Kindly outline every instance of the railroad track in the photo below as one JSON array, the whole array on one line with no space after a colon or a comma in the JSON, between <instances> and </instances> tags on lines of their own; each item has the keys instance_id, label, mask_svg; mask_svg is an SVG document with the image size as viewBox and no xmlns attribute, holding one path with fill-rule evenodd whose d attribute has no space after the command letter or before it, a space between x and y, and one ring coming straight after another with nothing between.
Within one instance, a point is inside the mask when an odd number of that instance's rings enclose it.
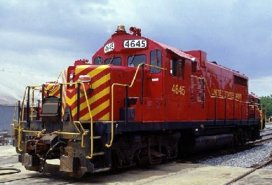
<instances>
[{"instance_id":1,"label":"railroad track","mask_svg":"<svg viewBox=\"0 0 272 185\"><path fill-rule=\"evenodd\" d=\"M271 128L269 127L270 128L266 128L260 132L262 133L260 134L268 132L272 132L272 126Z\"/></svg>"},{"instance_id":2,"label":"railroad track","mask_svg":"<svg viewBox=\"0 0 272 185\"><path fill-rule=\"evenodd\" d=\"M260 164L254 165L253 169L251 169L243 174L242 174L239 176L224 184L225 185L230 185L234 183L239 181L240 180L251 174L257 170L261 169L268 165L272 163L272 157L271 155L268 159Z\"/></svg>"},{"instance_id":3,"label":"railroad track","mask_svg":"<svg viewBox=\"0 0 272 185\"><path fill-rule=\"evenodd\" d=\"M272 129L265 129L267 130L263 130L265 131L261 133L261 136L262 138L258 140L251 142L248 143L253 144L257 144L272 140ZM269 133L268 130L271 130Z\"/></svg>"},{"instance_id":4,"label":"railroad track","mask_svg":"<svg viewBox=\"0 0 272 185\"><path fill-rule=\"evenodd\" d=\"M264 136L268 136L272 134L272 132L265 132L261 134L262 138Z\"/></svg>"},{"instance_id":5,"label":"railroad track","mask_svg":"<svg viewBox=\"0 0 272 185\"><path fill-rule=\"evenodd\" d=\"M28 181L30 182L34 181L37 183L49 183L55 180L60 181L57 183L65 184L69 184L77 182L77 180L68 179L66 178L56 177L52 176L52 174L49 176L42 174L32 174L27 176L21 175L23 176L17 175L10 178L0 179L0 183L14 183L14 184L22 180L26 182ZM263 143L272 140L272 133L265 132L262 136L262 139L249 143L243 147L239 149L231 150L223 150L218 152L212 153L212 157L216 157L224 155L230 154L249 149L253 145ZM266 160L266 161L259 165L254 166L253 169L251 169L245 173L226 183L226 185L228 185L238 181L242 179L257 170L262 168L266 166L272 162L272 156L271 158ZM205 155L207 156L208 154L204 154L202 155L196 155L192 158L188 159L185 159L185 161L196 162L201 159L205 158ZM85 180L89 179L88 176ZM180 161L184 163L184 160ZM272 129L268 129L270 130L272 131L272 130ZM165 165L165 164L166 163L162 164Z\"/></svg>"},{"instance_id":6,"label":"railroad track","mask_svg":"<svg viewBox=\"0 0 272 185\"><path fill-rule=\"evenodd\" d=\"M242 174L226 183L223 185L230 185L236 182L237 182L242 179L251 174L257 170L261 169L272 163L272 155L271 153L270 157L258 164L252 165L250 170ZM262 135L262 139L254 141L255 142L253 142L249 144L253 144L253 145L265 142L270 141L272 140L272 132L268 132L270 133L266 133ZM272 130L272 129L266 129L266 131L268 130Z\"/></svg>"},{"instance_id":7,"label":"railroad track","mask_svg":"<svg viewBox=\"0 0 272 185\"><path fill-rule=\"evenodd\" d=\"M270 137L263 138L259 140L257 140L251 143L255 144L264 143L262 142L271 141L272 139L272 134L270 134Z\"/></svg>"},{"instance_id":8,"label":"railroad track","mask_svg":"<svg viewBox=\"0 0 272 185\"><path fill-rule=\"evenodd\" d=\"M203 160L219 157L227 155L231 155L248 150L253 148L254 147L267 142L272 141L272 132L271 133L265 133L262 137L261 139L253 141L248 142L244 145L237 147L231 147L227 149L222 149L211 151L201 152L185 158L181 160L178 160L178 162L182 162L180 163L187 162L198 163ZM270 129L271 131L272 129Z\"/></svg>"}]
</instances>

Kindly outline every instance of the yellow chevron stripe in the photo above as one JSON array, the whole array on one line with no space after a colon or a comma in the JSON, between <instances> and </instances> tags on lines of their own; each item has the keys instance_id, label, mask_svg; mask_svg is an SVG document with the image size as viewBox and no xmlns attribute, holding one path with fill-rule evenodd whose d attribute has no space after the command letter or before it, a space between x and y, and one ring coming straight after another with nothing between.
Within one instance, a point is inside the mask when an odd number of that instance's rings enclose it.
<instances>
[{"instance_id":1,"label":"yellow chevron stripe","mask_svg":"<svg viewBox=\"0 0 272 185\"><path fill-rule=\"evenodd\" d=\"M77 113L77 108L75 108L71 111L72 113L72 117L74 117Z\"/></svg>"},{"instance_id":2,"label":"yellow chevron stripe","mask_svg":"<svg viewBox=\"0 0 272 185\"><path fill-rule=\"evenodd\" d=\"M93 77L95 76L106 69L109 68L109 65L101 65L96 68L90 71L87 75L91 76L89 77ZM77 66L75 70L75 75L77 75L83 71L84 70L88 68L90 66L86 65L79 65L81 66Z\"/></svg>"},{"instance_id":3,"label":"yellow chevron stripe","mask_svg":"<svg viewBox=\"0 0 272 185\"><path fill-rule=\"evenodd\" d=\"M108 95L110 92L110 87L106 87L106 88L102 90L102 91L97 94L96 94L89 99L89 103L91 104L94 103L104 96ZM94 109L92 111L93 116L95 116L95 115L103 110L105 105L109 106L109 100L106 101L98 106ZM70 106L75 102L77 101L77 96L75 95L71 98L66 97L66 101L68 105L69 106ZM83 109L87 108L87 103L88 102L84 101L85 102L80 105L80 111L85 110ZM72 110L72 114L73 116L76 115L77 111L77 108L75 108ZM101 109L102 107L102 110L98 110Z\"/></svg>"},{"instance_id":4,"label":"yellow chevron stripe","mask_svg":"<svg viewBox=\"0 0 272 185\"><path fill-rule=\"evenodd\" d=\"M95 108L90 112L92 112L92 116L96 116L97 114L105 109L110 106L110 100L108 100L104 102Z\"/></svg>"},{"instance_id":5,"label":"yellow chevron stripe","mask_svg":"<svg viewBox=\"0 0 272 185\"><path fill-rule=\"evenodd\" d=\"M90 104L92 104L110 93L110 87L106 87L106 88L102 90L94 95L88 100ZM91 110L92 116L95 116L106 108L110 106L110 101L109 99L107 100L96 107L95 106L93 110ZM94 89L105 83L110 80L110 74L108 73L99 79L93 82L92 83L91 87ZM87 75L91 77L92 78L105 70L109 68L109 65L101 65L96 68L90 71ZM87 66L83 65L81 66L77 66L75 70L75 75L77 75L87 68L89 67ZM66 101L68 105L72 105L77 100L77 96L75 95L71 98L66 97ZM81 111L87 108L87 103L85 100L80 106L80 111ZM90 119L89 114L90 113L88 113L81 117L81 120L88 120ZM101 117L106 120L109 120L109 113L108 113ZM75 116L77 113L77 108L74 108L72 111L72 115Z\"/></svg>"},{"instance_id":6,"label":"yellow chevron stripe","mask_svg":"<svg viewBox=\"0 0 272 185\"><path fill-rule=\"evenodd\" d=\"M90 104L93 104L94 103L104 96L108 95L110 92L110 87L107 87L101 91L93 96L88 100ZM80 106L80 111L84 110L87 106L87 102L85 100L84 103L83 102Z\"/></svg>"},{"instance_id":7,"label":"yellow chevron stripe","mask_svg":"<svg viewBox=\"0 0 272 185\"><path fill-rule=\"evenodd\" d=\"M110 94L110 87L109 86L107 87L99 92L100 93L96 94L89 99L89 102L92 103L96 102L98 100L108 94Z\"/></svg>"},{"instance_id":8,"label":"yellow chevron stripe","mask_svg":"<svg viewBox=\"0 0 272 185\"><path fill-rule=\"evenodd\" d=\"M93 110L92 111L91 110L92 114L93 117L102 111L106 108L109 107L109 101L110 100L106 101L97 107ZM101 120L109 120L110 118L110 114L109 112L107 113L103 116L100 118L98 119ZM90 119L89 114L90 113L87 113L83 116L82 116L80 120L88 120Z\"/></svg>"},{"instance_id":9,"label":"yellow chevron stripe","mask_svg":"<svg viewBox=\"0 0 272 185\"><path fill-rule=\"evenodd\" d=\"M87 121L85 120L90 120L90 118L89 113L86 113L85 115L80 118L80 120Z\"/></svg>"},{"instance_id":10,"label":"yellow chevron stripe","mask_svg":"<svg viewBox=\"0 0 272 185\"><path fill-rule=\"evenodd\" d=\"M60 95L60 93L56 91L54 92L50 92L49 95L51 96L55 96L59 97Z\"/></svg>"},{"instance_id":11,"label":"yellow chevron stripe","mask_svg":"<svg viewBox=\"0 0 272 185\"><path fill-rule=\"evenodd\" d=\"M94 82L91 86L93 89L97 89L96 88L110 80L110 75L108 72L108 74L104 76L98 80Z\"/></svg>"},{"instance_id":12,"label":"yellow chevron stripe","mask_svg":"<svg viewBox=\"0 0 272 185\"><path fill-rule=\"evenodd\" d=\"M90 66L86 65L78 65L80 66L76 66L75 73L76 76L78 74Z\"/></svg>"},{"instance_id":13,"label":"yellow chevron stripe","mask_svg":"<svg viewBox=\"0 0 272 185\"><path fill-rule=\"evenodd\" d=\"M44 89L45 92L49 92L48 95L51 96L55 96L60 97L60 87L56 84L47 84Z\"/></svg>"},{"instance_id":14,"label":"yellow chevron stripe","mask_svg":"<svg viewBox=\"0 0 272 185\"><path fill-rule=\"evenodd\" d=\"M66 96L66 102L70 107L75 101L76 103L77 97L76 93L72 98L68 98L70 97Z\"/></svg>"},{"instance_id":15,"label":"yellow chevron stripe","mask_svg":"<svg viewBox=\"0 0 272 185\"><path fill-rule=\"evenodd\" d=\"M99 120L103 120L106 121L110 119L110 113L109 112L107 113L103 116L100 118L99 119Z\"/></svg>"},{"instance_id":16,"label":"yellow chevron stripe","mask_svg":"<svg viewBox=\"0 0 272 185\"><path fill-rule=\"evenodd\" d=\"M89 103L91 104L94 103L104 96L108 95L110 92L110 87L107 87L97 94L93 96L89 99ZM106 101L95 108L91 111L93 116L94 116L100 112L106 108L104 108L105 106L108 107L109 105L109 101L111 100L108 100ZM77 96L75 95L71 98L66 97L66 101L68 105L69 106L70 106L75 102L77 101ZM85 110L83 109L87 108L87 103L88 102L84 101L85 102L80 105L80 111ZM72 115L75 116L77 113L77 108L74 108L72 111ZM83 115L85 116L81 118L83 119L86 115Z\"/></svg>"},{"instance_id":17,"label":"yellow chevron stripe","mask_svg":"<svg viewBox=\"0 0 272 185\"><path fill-rule=\"evenodd\" d=\"M109 68L109 65L100 65L100 66L94 69L87 74L88 75L92 78L98 74Z\"/></svg>"}]
</instances>

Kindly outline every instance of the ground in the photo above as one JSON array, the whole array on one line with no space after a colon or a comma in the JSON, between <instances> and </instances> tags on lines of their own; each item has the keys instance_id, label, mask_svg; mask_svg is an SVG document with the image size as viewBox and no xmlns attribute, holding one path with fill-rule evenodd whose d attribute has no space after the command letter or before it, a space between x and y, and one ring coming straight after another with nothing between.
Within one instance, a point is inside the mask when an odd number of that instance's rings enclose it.
<instances>
[{"instance_id":1,"label":"ground","mask_svg":"<svg viewBox=\"0 0 272 185\"><path fill-rule=\"evenodd\" d=\"M146 184L154 184L158 185L166 184L171 185L171 184L206 185L217 185L224 184L236 177L250 170L250 168L246 168L225 166L212 166L205 164L198 164L179 162L171 162L146 168L133 168L114 173L103 173L85 176L81 179L73 179L56 175L42 174L35 172L26 171L22 165L17 162L17 155L13 146L0 146L0 167L13 167L21 169L21 173L10 175L1 175L4 171L0 171L0 185L1 183L8 184L18 184L22 185L37 184L48 184L52 183L57 184L116 184L133 184L137 185ZM263 170L258 170L235 184L263 184L272 184L272 169L261 169Z\"/></svg>"}]
</instances>

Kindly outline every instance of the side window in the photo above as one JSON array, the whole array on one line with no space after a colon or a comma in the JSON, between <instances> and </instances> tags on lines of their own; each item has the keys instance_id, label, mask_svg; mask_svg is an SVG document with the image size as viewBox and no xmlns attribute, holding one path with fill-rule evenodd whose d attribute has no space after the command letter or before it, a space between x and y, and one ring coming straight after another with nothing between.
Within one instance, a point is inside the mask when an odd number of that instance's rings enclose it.
<instances>
[{"instance_id":1,"label":"side window","mask_svg":"<svg viewBox=\"0 0 272 185\"><path fill-rule=\"evenodd\" d=\"M160 50L156 49L157 50L152 50L150 53L150 63L151 65L161 67L162 63L161 65L162 59L162 55ZM151 67L150 70L151 73L160 73L161 69L153 67Z\"/></svg>"},{"instance_id":2,"label":"side window","mask_svg":"<svg viewBox=\"0 0 272 185\"><path fill-rule=\"evenodd\" d=\"M193 62L192 63L192 73L195 73L197 70L197 62L195 61Z\"/></svg>"},{"instance_id":3,"label":"side window","mask_svg":"<svg viewBox=\"0 0 272 185\"><path fill-rule=\"evenodd\" d=\"M93 64L97 65L101 65L103 62L103 61L102 57L96 57L94 60Z\"/></svg>"},{"instance_id":4,"label":"side window","mask_svg":"<svg viewBox=\"0 0 272 185\"><path fill-rule=\"evenodd\" d=\"M184 59L178 58L180 59L172 58L170 61L170 74L173 76L180 77L178 78L183 78L184 76Z\"/></svg>"},{"instance_id":5,"label":"side window","mask_svg":"<svg viewBox=\"0 0 272 185\"><path fill-rule=\"evenodd\" d=\"M119 57L117 57L113 60L112 64L118 66L122 65L121 64L121 58Z\"/></svg>"},{"instance_id":6,"label":"side window","mask_svg":"<svg viewBox=\"0 0 272 185\"><path fill-rule=\"evenodd\" d=\"M129 56L128 59L128 66L131 67L137 67L138 65L142 63L146 63L146 56L144 55L132 55L134 56Z\"/></svg>"},{"instance_id":7,"label":"side window","mask_svg":"<svg viewBox=\"0 0 272 185\"><path fill-rule=\"evenodd\" d=\"M247 83L248 85L248 80L242 77L241 77L234 75L234 84L241 85L247 87L248 86Z\"/></svg>"}]
</instances>

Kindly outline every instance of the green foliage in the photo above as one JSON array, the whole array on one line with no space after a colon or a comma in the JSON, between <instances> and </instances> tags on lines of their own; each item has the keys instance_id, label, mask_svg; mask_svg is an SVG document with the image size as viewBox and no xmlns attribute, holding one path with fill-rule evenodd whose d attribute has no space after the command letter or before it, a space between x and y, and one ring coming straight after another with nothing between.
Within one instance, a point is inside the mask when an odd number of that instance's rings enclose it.
<instances>
[{"instance_id":1,"label":"green foliage","mask_svg":"<svg viewBox=\"0 0 272 185\"><path fill-rule=\"evenodd\" d=\"M268 117L272 116L272 93L270 96L266 96L260 97L262 107L266 110L266 116Z\"/></svg>"}]
</instances>

